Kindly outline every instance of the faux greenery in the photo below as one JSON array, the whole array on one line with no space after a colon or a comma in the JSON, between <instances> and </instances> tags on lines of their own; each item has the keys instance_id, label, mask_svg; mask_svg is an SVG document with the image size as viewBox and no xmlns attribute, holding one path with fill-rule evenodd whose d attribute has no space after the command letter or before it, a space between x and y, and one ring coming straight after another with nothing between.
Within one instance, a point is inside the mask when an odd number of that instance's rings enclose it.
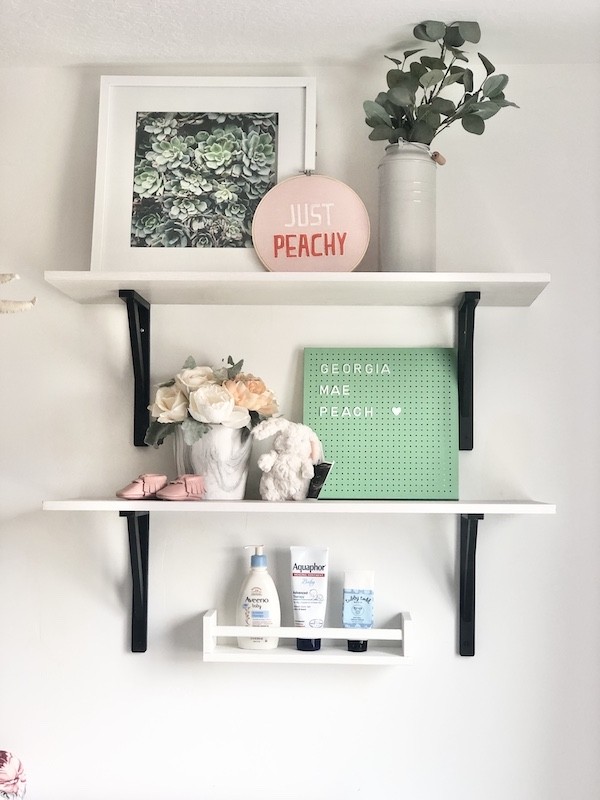
<instances>
[{"instance_id":1,"label":"faux greenery","mask_svg":"<svg viewBox=\"0 0 600 800\"><path fill-rule=\"evenodd\" d=\"M509 80L506 74L495 74L495 67L482 53L476 53L485 73L485 78L476 90L474 72L469 66L469 56L461 47L465 42L478 43L482 32L477 22L455 22L448 25L443 22L429 20L419 23L412 32L417 40L437 44L440 53L422 55L424 48L405 50L402 59L385 56L397 66L387 72L387 90L378 94L375 101L364 101L366 122L372 129L369 138L397 143L400 139L429 145L435 136L459 119L466 132L481 135L485 129L485 121L499 112L501 108L517 105L505 99L504 90ZM442 91L452 85L453 99L442 95Z\"/></svg>"}]
</instances>

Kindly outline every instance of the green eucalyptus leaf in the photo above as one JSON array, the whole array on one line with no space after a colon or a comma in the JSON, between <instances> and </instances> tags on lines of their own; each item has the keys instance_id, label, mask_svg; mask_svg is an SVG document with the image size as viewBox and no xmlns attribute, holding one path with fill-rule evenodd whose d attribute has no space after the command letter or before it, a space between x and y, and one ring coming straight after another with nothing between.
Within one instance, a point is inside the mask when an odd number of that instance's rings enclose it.
<instances>
[{"instance_id":1,"label":"green eucalyptus leaf","mask_svg":"<svg viewBox=\"0 0 600 800\"><path fill-rule=\"evenodd\" d=\"M429 145L435 136L437 130L423 120L419 120L415 124L412 129L409 136L409 141L421 143Z\"/></svg>"},{"instance_id":2,"label":"green eucalyptus leaf","mask_svg":"<svg viewBox=\"0 0 600 800\"><path fill-rule=\"evenodd\" d=\"M156 418L149 425L145 435L144 441L146 445L158 448L162 443L166 437L174 432L179 423L160 423Z\"/></svg>"},{"instance_id":3,"label":"green eucalyptus leaf","mask_svg":"<svg viewBox=\"0 0 600 800\"><path fill-rule=\"evenodd\" d=\"M403 56L404 54L405 59L410 57L416 54L417 53L422 52L423 48L418 48L416 49L415 49L404 51Z\"/></svg>"},{"instance_id":4,"label":"green eucalyptus leaf","mask_svg":"<svg viewBox=\"0 0 600 800\"><path fill-rule=\"evenodd\" d=\"M387 84L390 89L396 86L406 86L414 91L418 87L418 83L411 71L404 71L397 69L392 69L387 74Z\"/></svg>"},{"instance_id":5,"label":"green eucalyptus leaf","mask_svg":"<svg viewBox=\"0 0 600 800\"><path fill-rule=\"evenodd\" d=\"M426 66L419 61L415 61L410 66L410 76L416 83L415 91L419 84L420 78L428 71Z\"/></svg>"},{"instance_id":6,"label":"green eucalyptus leaf","mask_svg":"<svg viewBox=\"0 0 600 800\"><path fill-rule=\"evenodd\" d=\"M473 81L473 73L471 69L465 69L463 74L459 82L463 84L465 88L465 91L469 93L473 91L474 82Z\"/></svg>"},{"instance_id":7,"label":"green eucalyptus leaf","mask_svg":"<svg viewBox=\"0 0 600 800\"><path fill-rule=\"evenodd\" d=\"M387 55L384 55L384 59L385 58L391 61L400 67L403 63L403 60L398 59L394 57L391 57Z\"/></svg>"},{"instance_id":8,"label":"green eucalyptus leaf","mask_svg":"<svg viewBox=\"0 0 600 800\"><path fill-rule=\"evenodd\" d=\"M438 96L433 99L430 106L433 110L445 116L449 116L455 113L456 109L455 103L449 99L443 98Z\"/></svg>"},{"instance_id":9,"label":"green eucalyptus leaf","mask_svg":"<svg viewBox=\"0 0 600 800\"><path fill-rule=\"evenodd\" d=\"M432 41L436 41L442 38L446 31L446 26L445 22L428 20L423 23L425 26L427 33Z\"/></svg>"},{"instance_id":10,"label":"green eucalyptus leaf","mask_svg":"<svg viewBox=\"0 0 600 800\"><path fill-rule=\"evenodd\" d=\"M194 369L197 365L195 360L190 354L183 365L182 369Z\"/></svg>"},{"instance_id":11,"label":"green eucalyptus leaf","mask_svg":"<svg viewBox=\"0 0 600 800\"><path fill-rule=\"evenodd\" d=\"M494 95L493 102L502 108L503 107L510 107L521 108L516 103L509 101L503 98L501 99Z\"/></svg>"},{"instance_id":12,"label":"green eucalyptus leaf","mask_svg":"<svg viewBox=\"0 0 600 800\"><path fill-rule=\"evenodd\" d=\"M390 69L386 74L386 81L388 88L393 88L391 87L398 85L402 80L403 71L397 68L395 69Z\"/></svg>"},{"instance_id":13,"label":"green eucalyptus leaf","mask_svg":"<svg viewBox=\"0 0 600 800\"><path fill-rule=\"evenodd\" d=\"M385 108L385 105L384 105L387 100L387 92L380 92L376 97L374 102L384 108Z\"/></svg>"},{"instance_id":14,"label":"green eucalyptus leaf","mask_svg":"<svg viewBox=\"0 0 600 800\"><path fill-rule=\"evenodd\" d=\"M459 48L465 43L465 38L463 37L457 24L452 24L454 25L448 26L445 34L443 38L445 43L448 48Z\"/></svg>"},{"instance_id":15,"label":"green eucalyptus leaf","mask_svg":"<svg viewBox=\"0 0 600 800\"><path fill-rule=\"evenodd\" d=\"M441 125L441 118L440 113L434 110L428 105L423 105L418 108L416 117L417 121L424 121L432 128L436 130Z\"/></svg>"},{"instance_id":16,"label":"green eucalyptus leaf","mask_svg":"<svg viewBox=\"0 0 600 800\"><path fill-rule=\"evenodd\" d=\"M430 42L434 42L443 37L446 30L446 25L442 22L428 20L417 25L413 30L413 35L420 40Z\"/></svg>"},{"instance_id":17,"label":"green eucalyptus leaf","mask_svg":"<svg viewBox=\"0 0 600 800\"><path fill-rule=\"evenodd\" d=\"M461 81L464 75L464 68L458 68L452 67L449 73L445 77L442 83L442 87Z\"/></svg>"},{"instance_id":18,"label":"green eucalyptus leaf","mask_svg":"<svg viewBox=\"0 0 600 800\"><path fill-rule=\"evenodd\" d=\"M366 116L366 121L369 126L374 128L381 124L391 127L391 124L388 113L378 102L370 101L364 101L363 106Z\"/></svg>"},{"instance_id":19,"label":"green eucalyptus leaf","mask_svg":"<svg viewBox=\"0 0 600 800\"><path fill-rule=\"evenodd\" d=\"M466 95L463 103L459 106L455 115L454 115L456 119L460 118L464 116L469 113L472 105L477 102L477 98L473 95Z\"/></svg>"},{"instance_id":20,"label":"green eucalyptus leaf","mask_svg":"<svg viewBox=\"0 0 600 800\"><path fill-rule=\"evenodd\" d=\"M485 80L481 88L483 95L492 99L503 91L508 82L508 76L504 74L499 74L490 76Z\"/></svg>"},{"instance_id":21,"label":"green eucalyptus leaf","mask_svg":"<svg viewBox=\"0 0 600 800\"><path fill-rule=\"evenodd\" d=\"M421 65L422 64L429 69L446 70L446 65L444 61L440 58L428 56L424 56L420 58Z\"/></svg>"},{"instance_id":22,"label":"green eucalyptus leaf","mask_svg":"<svg viewBox=\"0 0 600 800\"><path fill-rule=\"evenodd\" d=\"M485 123L483 119L475 114L468 114L462 117L461 123L463 127L467 132L480 135L485 131Z\"/></svg>"},{"instance_id":23,"label":"green eucalyptus leaf","mask_svg":"<svg viewBox=\"0 0 600 800\"><path fill-rule=\"evenodd\" d=\"M495 72L495 67L482 53L478 52L478 55L485 69L488 76Z\"/></svg>"},{"instance_id":24,"label":"green eucalyptus leaf","mask_svg":"<svg viewBox=\"0 0 600 800\"><path fill-rule=\"evenodd\" d=\"M484 101L473 104L470 108L470 113L474 113L482 119L487 119L497 114L501 106L492 101Z\"/></svg>"},{"instance_id":25,"label":"green eucalyptus leaf","mask_svg":"<svg viewBox=\"0 0 600 800\"><path fill-rule=\"evenodd\" d=\"M477 22L469 21L463 21L456 23L461 34L460 35L467 41L473 43L479 43L481 36L481 32L479 24Z\"/></svg>"},{"instance_id":26,"label":"green eucalyptus leaf","mask_svg":"<svg viewBox=\"0 0 600 800\"><path fill-rule=\"evenodd\" d=\"M419 82L424 89L430 88L440 82L444 79L444 72L441 70L434 69L429 71L420 78Z\"/></svg>"},{"instance_id":27,"label":"green eucalyptus leaf","mask_svg":"<svg viewBox=\"0 0 600 800\"><path fill-rule=\"evenodd\" d=\"M422 41L428 41L426 42L436 41L431 39L427 33L426 27L422 22L413 28L413 33L414 37Z\"/></svg>"},{"instance_id":28,"label":"green eucalyptus leaf","mask_svg":"<svg viewBox=\"0 0 600 800\"><path fill-rule=\"evenodd\" d=\"M242 359L237 362L234 362L233 358L229 355L227 364L228 364L227 374L229 379L231 380L237 376L242 370L244 361Z\"/></svg>"},{"instance_id":29,"label":"green eucalyptus leaf","mask_svg":"<svg viewBox=\"0 0 600 800\"><path fill-rule=\"evenodd\" d=\"M166 388L175 385L175 380L176 379L173 378L169 379L169 380L159 384L159 388Z\"/></svg>"},{"instance_id":30,"label":"green eucalyptus leaf","mask_svg":"<svg viewBox=\"0 0 600 800\"><path fill-rule=\"evenodd\" d=\"M414 105L414 93L412 93L408 87L401 85L389 90L387 94L389 100L396 106L407 107Z\"/></svg>"},{"instance_id":31,"label":"green eucalyptus leaf","mask_svg":"<svg viewBox=\"0 0 600 800\"><path fill-rule=\"evenodd\" d=\"M468 63L468 58L464 52L464 51L454 47L447 48L452 54L455 60L463 61Z\"/></svg>"},{"instance_id":32,"label":"green eucalyptus leaf","mask_svg":"<svg viewBox=\"0 0 600 800\"><path fill-rule=\"evenodd\" d=\"M373 141L393 140L391 138L393 135L393 130L390 126L381 124L377 126L372 129L370 133L368 138Z\"/></svg>"}]
</instances>

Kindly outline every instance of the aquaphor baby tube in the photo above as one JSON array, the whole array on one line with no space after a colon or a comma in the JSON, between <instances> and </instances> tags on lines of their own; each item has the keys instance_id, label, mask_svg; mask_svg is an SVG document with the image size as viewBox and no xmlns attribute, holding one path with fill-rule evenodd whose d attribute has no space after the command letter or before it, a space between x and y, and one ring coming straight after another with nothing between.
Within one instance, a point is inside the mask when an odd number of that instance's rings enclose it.
<instances>
[{"instance_id":1,"label":"aquaphor baby tube","mask_svg":"<svg viewBox=\"0 0 600 800\"><path fill-rule=\"evenodd\" d=\"M292 601L295 627L308 629L306 637L297 638L297 649L307 651L320 650L321 640L314 637L314 633L324 626L327 600L328 562L328 548L319 548L291 546L291 577Z\"/></svg>"}]
</instances>

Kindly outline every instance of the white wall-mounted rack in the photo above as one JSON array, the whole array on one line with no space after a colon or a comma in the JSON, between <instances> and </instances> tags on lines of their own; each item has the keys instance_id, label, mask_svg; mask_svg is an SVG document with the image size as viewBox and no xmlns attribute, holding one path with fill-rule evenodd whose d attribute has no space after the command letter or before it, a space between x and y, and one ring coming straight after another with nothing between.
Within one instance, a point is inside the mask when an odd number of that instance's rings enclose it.
<instances>
[{"instance_id":1,"label":"white wall-mounted rack","mask_svg":"<svg viewBox=\"0 0 600 800\"><path fill-rule=\"evenodd\" d=\"M412 623L411 614L402 611L398 616L400 627L364 630L331 628L311 629L312 638L321 638L321 650L308 652L297 650L296 641L303 629L292 627L278 627L257 629L240 626L224 626L217 624L217 610L211 609L203 616L203 660L210 662L337 664L360 666L398 666L411 663ZM278 648L270 650L252 650L240 648L231 639L239 637L250 638L263 635L280 637ZM346 650L348 639L369 641L368 651L357 653Z\"/></svg>"}]
</instances>

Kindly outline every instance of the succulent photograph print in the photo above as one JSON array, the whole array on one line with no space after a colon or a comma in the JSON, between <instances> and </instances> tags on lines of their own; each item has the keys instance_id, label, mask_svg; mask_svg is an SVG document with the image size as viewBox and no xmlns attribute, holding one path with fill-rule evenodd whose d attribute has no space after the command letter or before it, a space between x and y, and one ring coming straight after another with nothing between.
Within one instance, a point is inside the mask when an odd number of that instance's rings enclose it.
<instances>
[{"instance_id":1,"label":"succulent photograph print","mask_svg":"<svg viewBox=\"0 0 600 800\"><path fill-rule=\"evenodd\" d=\"M260 200L276 182L278 113L141 112L137 114L133 190L131 236L131 247L235 248L252 247L251 226L254 212Z\"/></svg>"}]
</instances>

